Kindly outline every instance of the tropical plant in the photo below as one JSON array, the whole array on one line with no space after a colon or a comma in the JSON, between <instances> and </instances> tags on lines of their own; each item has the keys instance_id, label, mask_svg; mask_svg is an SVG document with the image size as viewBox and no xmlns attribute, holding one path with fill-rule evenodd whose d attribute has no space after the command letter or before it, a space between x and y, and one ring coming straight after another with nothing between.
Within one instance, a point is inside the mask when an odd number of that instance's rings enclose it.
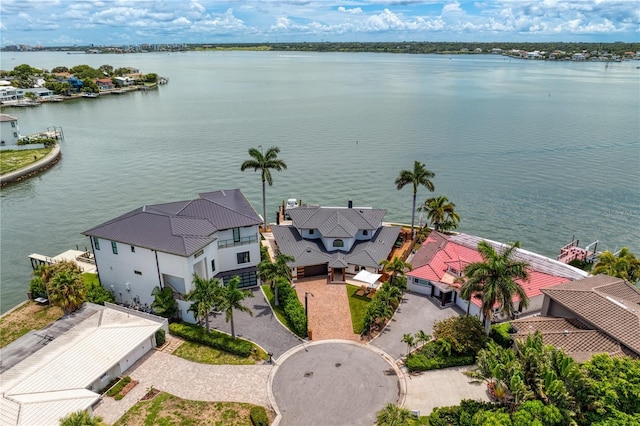
<instances>
[{"instance_id":1,"label":"tropical plant","mask_svg":"<svg viewBox=\"0 0 640 426\"><path fill-rule=\"evenodd\" d=\"M456 278L453 282L460 284L460 297L467 302L466 316L470 316L470 308L472 301L472 297L477 294L482 290L482 284L477 282L472 282L468 281L466 275L461 276Z\"/></svg>"},{"instance_id":2,"label":"tropical plant","mask_svg":"<svg viewBox=\"0 0 640 426\"><path fill-rule=\"evenodd\" d=\"M426 169L424 164L417 161L415 161L413 170L402 170L397 179L396 177L395 183L398 190L402 189L406 185L411 184L413 189L412 214L411 226L412 236L415 236L414 230L417 192L419 186L423 186L433 193L434 189L434 185L431 179L435 177L435 173Z\"/></svg>"},{"instance_id":3,"label":"tropical plant","mask_svg":"<svg viewBox=\"0 0 640 426\"><path fill-rule=\"evenodd\" d=\"M483 261L470 264L463 270L467 280L463 286L469 286L482 294L482 307L481 307L486 334L488 335L495 305L499 304L501 313L511 318L514 313L513 297L518 296L521 310L529 305L529 299L523 287L516 280L529 280L528 266L526 262L515 260L513 258L516 249L520 247L520 242L515 242L504 248L501 252L497 252L490 243L484 240L478 243L478 249ZM465 288L465 296L475 292Z\"/></svg>"},{"instance_id":4,"label":"tropical plant","mask_svg":"<svg viewBox=\"0 0 640 426\"><path fill-rule=\"evenodd\" d=\"M431 340L431 336L427 334L422 330L419 330L415 335L416 346L419 346Z\"/></svg>"},{"instance_id":5,"label":"tropical plant","mask_svg":"<svg viewBox=\"0 0 640 426\"><path fill-rule=\"evenodd\" d=\"M412 334L408 333L405 333L401 341L407 344L407 356L411 351L411 350L415 345L416 343L415 338Z\"/></svg>"},{"instance_id":6,"label":"tropical plant","mask_svg":"<svg viewBox=\"0 0 640 426\"><path fill-rule=\"evenodd\" d=\"M151 305L151 308L155 314L169 319L176 318L178 311L178 303L173 297L173 290L168 286L161 288L156 285L151 294L155 298Z\"/></svg>"},{"instance_id":7,"label":"tropical plant","mask_svg":"<svg viewBox=\"0 0 640 426\"><path fill-rule=\"evenodd\" d=\"M406 277L406 270L411 271L413 268L411 264L402 260L401 258L396 256L392 260L384 259L379 263L382 267L383 271L391 274L390 283L395 286L394 277L398 275L403 278ZM406 280L405 285L406 287Z\"/></svg>"},{"instance_id":8,"label":"tropical plant","mask_svg":"<svg viewBox=\"0 0 640 426\"><path fill-rule=\"evenodd\" d=\"M233 312L235 310L248 313L249 315L253 316L252 311L240 302L249 297L253 297L252 291L237 289L241 279L237 276L234 276L227 284L223 286L220 292L220 302L219 309L225 313L225 318L226 322L230 322L231 328L231 333L233 338L236 338L234 325Z\"/></svg>"},{"instance_id":9,"label":"tropical plant","mask_svg":"<svg viewBox=\"0 0 640 426\"><path fill-rule=\"evenodd\" d=\"M446 345L441 341L446 341L450 349L446 352L450 353L453 352L457 354L471 354L475 355L480 349L484 348L488 337L483 332L483 328L482 324L478 318L474 316L454 316L435 323L433 329L433 338L441 345Z\"/></svg>"},{"instance_id":10,"label":"tropical plant","mask_svg":"<svg viewBox=\"0 0 640 426\"><path fill-rule=\"evenodd\" d=\"M261 261L258 265L258 272L260 279L269 283L274 290L275 298L275 305L279 306L278 290L279 288L279 277L289 282L290 282L292 278L291 268L288 264L296 259L290 255L282 254L283 253L276 255L275 262L271 262L269 259Z\"/></svg>"},{"instance_id":11,"label":"tropical plant","mask_svg":"<svg viewBox=\"0 0 640 426\"><path fill-rule=\"evenodd\" d=\"M599 254L598 261L594 266L591 272L595 275L600 274L604 274L624 279L632 283L634 283L640 279L640 261L627 247L623 247L617 254L617 255L609 251L605 251Z\"/></svg>"},{"instance_id":12,"label":"tropical plant","mask_svg":"<svg viewBox=\"0 0 640 426\"><path fill-rule=\"evenodd\" d=\"M90 414L87 410L78 410L80 411L73 412L62 418L61 418L59 422L60 426L102 426L107 425L103 422L101 417L95 417Z\"/></svg>"},{"instance_id":13,"label":"tropical plant","mask_svg":"<svg viewBox=\"0 0 640 426\"><path fill-rule=\"evenodd\" d=\"M442 230L447 231L456 229L461 217L455 211L455 204L449 201L445 195L432 198L426 199L423 205L418 208L418 211L427 213L427 218L432 224L436 232Z\"/></svg>"},{"instance_id":14,"label":"tropical plant","mask_svg":"<svg viewBox=\"0 0 640 426\"><path fill-rule=\"evenodd\" d=\"M77 271L69 270L62 270L54 275L47 283L47 292L50 303L55 306L62 308L65 314L71 313L79 308L85 302L87 291L82 277Z\"/></svg>"},{"instance_id":15,"label":"tropical plant","mask_svg":"<svg viewBox=\"0 0 640 426\"><path fill-rule=\"evenodd\" d=\"M272 180L271 169L279 171L287 168L286 163L282 160L277 158L280 151L279 147L270 147L264 154L260 145L260 149L254 148L250 148L248 152L252 158L243 162L241 166L241 172L252 168L256 173L259 169L261 173L264 229L266 232L267 226L266 203L266 182L271 187L273 182Z\"/></svg>"},{"instance_id":16,"label":"tropical plant","mask_svg":"<svg viewBox=\"0 0 640 426\"><path fill-rule=\"evenodd\" d=\"M411 413L408 409L404 408L392 403L388 403L385 408L378 412L376 416L376 426L409 426L412 424Z\"/></svg>"},{"instance_id":17,"label":"tropical plant","mask_svg":"<svg viewBox=\"0 0 640 426\"><path fill-rule=\"evenodd\" d=\"M185 300L193 302L188 309L188 312L192 312L197 320L201 320L204 319L207 332L210 331L209 317L210 311L220 303L220 294L222 288L218 279L215 278L205 279L194 273L193 278L194 289L185 295Z\"/></svg>"}]
</instances>

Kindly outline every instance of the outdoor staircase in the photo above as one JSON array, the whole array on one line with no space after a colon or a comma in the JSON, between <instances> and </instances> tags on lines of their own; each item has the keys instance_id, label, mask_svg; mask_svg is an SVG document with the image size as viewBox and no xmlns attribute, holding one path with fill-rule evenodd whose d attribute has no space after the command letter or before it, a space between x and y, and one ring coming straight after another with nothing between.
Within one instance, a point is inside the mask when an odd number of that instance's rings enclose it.
<instances>
[{"instance_id":1,"label":"outdoor staircase","mask_svg":"<svg viewBox=\"0 0 640 426\"><path fill-rule=\"evenodd\" d=\"M163 352L170 354L174 352L183 342L185 341L175 336L171 336L167 343L160 348L157 348Z\"/></svg>"}]
</instances>

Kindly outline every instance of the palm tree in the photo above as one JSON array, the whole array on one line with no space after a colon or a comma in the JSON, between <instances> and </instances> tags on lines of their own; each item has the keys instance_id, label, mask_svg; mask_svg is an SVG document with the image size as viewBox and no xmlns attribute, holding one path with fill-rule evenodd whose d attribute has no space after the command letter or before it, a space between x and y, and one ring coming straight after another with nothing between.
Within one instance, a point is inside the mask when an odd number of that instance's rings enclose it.
<instances>
[{"instance_id":1,"label":"palm tree","mask_svg":"<svg viewBox=\"0 0 640 426\"><path fill-rule=\"evenodd\" d=\"M618 252L617 256L613 253L609 251L602 252L598 257L598 261L594 266L591 272L595 275L598 274L604 274L624 279L633 283L639 279L640 279L640 259L637 259L633 253L626 247L624 247Z\"/></svg>"},{"instance_id":2,"label":"palm tree","mask_svg":"<svg viewBox=\"0 0 640 426\"><path fill-rule=\"evenodd\" d=\"M104 424L101 417L94 417L86 410L78 410L80 411L73 412L62 418L61 418L59 422L60 426L104 426Z\"/></svg>"},{"instance_id":3,"label":"palm tree","mask_svg":"<svg viewBox=\"0 0 640 426\"><path fill-rule=\"evenodd\" d=\"M82 276L73 270L62 270L51 277L46 284L48 297L52 305L62 308L65 314L75 311L85 302L87 290Z\"/></svg>"},{"instance_id":4,"label":"palm tree","mask_svg":"<svg viewBox=\"0 0 640 426\"><path fill-rule=\"evenodd\" d=\"M431 338L431 336L427 334L422 330L419 330L415 335L415 341L416 346L420 346L420 345L428 342Z\"/></svg>"},{"instance_id":5,"label":"palm tree","mask_svg":"<svg viewBox=\"0 0 640 426\"><path fill-rule=\"evenodd\" d=\"M168 286L161 288L156 286L150 294L154 296L154 300L151 305L153 312L158 315L167 318L175 318L178 312L178 304L174 298L172 289Z\"/></svg>"},{"instance_id":6,"label":"palm tree","mask_svg":"<svg viewBox=\"0 0 640 426\"><path fill-rule=\"evenodd\" d=\"M411 412L407 409L399 406L392 403L388 403L382 410L377 413L376 421L376 425L381 426L407 426L411 425Z\"/></svg>"},{"instance_id":7,"label":"palm tree","mask_svg":"<svg viewBox=\"0 0 640 426\"><path fill-rule=\"evenodd\" d=\"M470 312L471 300L474 295L482 290L482 283L473 282L469 281L465 275L458 277L454 280L455 283L459 283L461 284L459 293L461 298L467 302L466 316L469 316Z\"/></svg>"},{"instance_id":8,"label":"palm tree","mask_svg":"<svg viewBox=\"0 0 640 426\"><path fill-rule=\"evenodd\" d=\"M411 351L411 350L415 345L416 344L415 337L410 333L407 333L403 334L402 342L407 344L407 355L409 355Z\"/></svg>"},{"instance_id":9,"label":"palm tree","mask_svg":"<svg viewBox=\"0 0 640 426\"><path fill-rule=\"evenodd\" d=\"M461 217L455 212L455 204L449 201L445 195L432 198L426 199L423 205L418 208L418 211L427 213L427 218L433 225L436 232L443 228L447 230L455 229Z\"/></svg>"},{"instance_id":10,"label":"palm tree","mask_svg":"<svg viewBox=\"0 0 640 426\"><path fill-rule=\"evenodd\" d=\"M193 278L194 289L185 295L185 300L193 302L187 311L193 313L195 318L200 320L204 318L207 332L210 332L209 315L212 309L218 305L220 301L220 296L221 286L219 280L215 278L205 279L194 273Z\"/></svg>"},{"instance_id":11,"label":"palm tree","mask_svg":"<svg viewBox=\"0 0 640 426\"><path fill-rule=\"evenodd\" d=\"M411 264L402 260L401 258L396 256L391 261L387 259L382 260L379 264L383 267L383 271L392 275L390 281L393 286L394 283L394 277L397 275L405 279L406 275L405 269L411 271L413 268ZM406 280L405 282L405 288L406 286Z\"/></svg>"},{"instance_id":12,"label":"palm tree","mask_svg":"<svg viewBox=\"0 0 640 426\"><path fill-rule=\"evenodd\" d=\"M252 159L244 161L241 166L241 171L245 171L247 169L253 169L256 171L261 170L262 190L263 211L264 229L266 231L267 227L266 204L266 183L272 186L271 168L280 171L287 168L286 163L282 160L277 158L280 149L276 146L269 148L264 154L262 149L250 148L248 152Z\"/></svg>"},{"instance_id":13,"label":"palm tree","mask_svg":"<svg viewBox=\"0 0 640 426\"><path fill-rule=\"evenodd\" d=\"M527 270L528 264L525 262L514 260L513 256L516 249L520 247L520 243L516 242L508 246L499 254L488 242L484 240L478 243L478 250L484 261L468 264L464 271L467 281L465 285L479 288L482 295L482 311L485 330L488 335L494 306L499 302L501 313L511 318L515 310L512 299L516 295L520 298L520 307L525 308L529 305L529 299L524 289L516 280L529 280L529 274Z\"/></svg>"},{"instance_id":14,"label":"palm tree","mask_svg":"<svg viewBox=\"0 0 640 426\"><path fill-rule=\"evenodd\" d=\"M434 192L434 185L431 180L431 179L435 177L435 173L425 168L425 165L415 160L413 171L409 170L402 170L395 181L398 191L408 184L412 184L413 190L412 218L411 225L412 237L415 237L414 230L417 191L419 186L425 186L429 191Z\"/></svg>"},{"instance_id":15,"label":"palm tree","mask_svg":"<svg viewBox=\"0 0 640 426\"><path fill-rule=\"evenodd\" d=\"M253 297L253 293L248 290L241 290L237 288L240 282L240 278L238 276L234 276L225 286L223 286L220 292L220 309L225 312L225 320L231 324L231 333L233 338L236 338L233 317L233 309L238 310L242 312L246 312L253 316L252 311L247 307L241 304L243 300L249 297Z\"/></svg>"},{"instance_id":16,"label":"palm tree","mask_svg":"<svg viewBox=\"0 0 640 426\"><path fill-rule=\"evenodd\" d=\"M268 259L263 261L258 264L258 272L260 279L269 283L274 288L275 306L279 306L278 293L279 284L280 280L277 278L282 278L289 282L291 281L292 277L291 267L287 264L292 262L296 259L290 255L282 254L283 253L277 255L274 262L272 262Z\"/></svg>"}]
</instances>

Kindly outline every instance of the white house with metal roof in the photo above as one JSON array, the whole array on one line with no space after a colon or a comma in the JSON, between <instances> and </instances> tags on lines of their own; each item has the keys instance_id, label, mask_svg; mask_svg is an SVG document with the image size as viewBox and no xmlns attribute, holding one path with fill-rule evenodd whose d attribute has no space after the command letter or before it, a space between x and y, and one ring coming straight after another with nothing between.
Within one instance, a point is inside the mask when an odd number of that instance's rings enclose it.
<instances>
[{"instance_id":1,"label":"white house with metal roof","mask_svg":"<svg viewBox=\"0 0 640 426\"><path fill-rule=\"evenodd\" d=\"M13 145L17 145L20 134L17 118L7 114L0 114L0 129L1 141L0 145L5 146Z\"/></svg>"},{"instance_id":2,"label":"white house with metal roof","mask_svg":"<svg viewBox=\"0 0 640 426\"><path fill-rule=\"evenodd\" d=\"M59 419L75 411L88 410L99 400L101 391L156 345L155 334L160 329L167 331L167 319L115 306L102 306L86 303L83 309L88 310L88 314L70 329L57 337L51 336L51 341L33 352L30 344L23 352L31 353L0 375L0 425L36 425L43 426L59 424ZM20 339L10 345L20 345Z\"/></svg>"},{"instance_id":3,"label":"white house with metal roof","mask_svg":"<svg viewBox=\"0 0 640 426\"><path fill-rule=\"evenodd\" d=\"M294 279L318 275L329 275L332 281L345 281L346 273L355 274L361 270L378 273L380 261L386 259L393 248L401 228L397 226L383 226L382 221L386 213L385 209L375 209L368 207L354 207L350 201L348 207L334 207L302 206L288 210L292 225L272 226L272 232L280 252L292 256L295 260L291 263Z\"/></svg>"},{"instance_id":4,"label":"white house with metal roof","mask_svg":"<svg viewBox=\"0 0 640 426\"><path fill-rule=\"evenodd\" d=\"M241 277L240 287L250 287L258 284L257 265L260 261L260 240L258 227L263 221L239 189L200 193L199 199L143 206L82 233L90 237L100 281L103 287L113 293L118 303L137 305L151 305L154 299L151 293L155 287L171 287L184 320L193 321L193 316L186 311L191 304L183 300L183 296L193 289L192 280L194 273L205 279L215 277L225 282L235 276Z\"/></svg>"}]
</instances>

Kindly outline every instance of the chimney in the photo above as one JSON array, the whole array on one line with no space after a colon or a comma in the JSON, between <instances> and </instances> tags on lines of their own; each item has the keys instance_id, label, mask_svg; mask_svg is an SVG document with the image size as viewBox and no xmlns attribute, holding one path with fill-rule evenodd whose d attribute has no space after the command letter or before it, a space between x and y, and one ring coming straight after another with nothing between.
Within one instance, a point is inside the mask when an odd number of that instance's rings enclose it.
<instances>
[{"instance_id":1,"label":"chimney","mask_svg":"<svg viewBox=\"0 0 640 426\"><path fill-rule=\"evenodd\" d=\"M348 208L351 208L349 209L353 208L353 203L351 199L349 199L348 202Z\"/></svg>"}]
</instances>

